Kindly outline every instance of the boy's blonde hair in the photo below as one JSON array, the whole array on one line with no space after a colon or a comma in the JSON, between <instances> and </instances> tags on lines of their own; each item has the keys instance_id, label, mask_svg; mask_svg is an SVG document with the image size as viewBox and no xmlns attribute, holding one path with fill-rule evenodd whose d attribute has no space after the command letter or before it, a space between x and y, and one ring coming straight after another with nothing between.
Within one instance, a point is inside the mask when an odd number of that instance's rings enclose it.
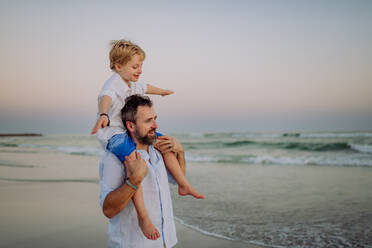
<instances>
[{"instance_id":1,"label":"boy's blonde hair","mask_svg":"<svg viewBox=\"0 0 372 248\"><path fill-rule=\"evenodd\" d=\"M132 42L127 40L122 39L120 40L114 40L110 42L111 48L109 55L110 63L110 68L115 71L115 64L117 64L124 65L130 61L134 55L138 55L142 57L142 60L146 59L145 58L145 52L137 45Z\"/></svg>"}]
</instances>

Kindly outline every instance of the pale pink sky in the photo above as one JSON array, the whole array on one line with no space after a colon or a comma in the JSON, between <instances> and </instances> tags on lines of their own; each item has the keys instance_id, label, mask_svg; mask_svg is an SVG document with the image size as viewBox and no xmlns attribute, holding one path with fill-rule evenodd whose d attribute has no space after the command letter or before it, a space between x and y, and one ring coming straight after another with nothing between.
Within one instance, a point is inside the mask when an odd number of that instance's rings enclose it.
<instances>
[{"instance_id":1,"label":"pale pink sky","mask_svg":"<svg viewBox=\"0 0 372 248\"><path fill-rule=\"evenodd\" d=\"M227 131L336 130L367 129L372 126L372 74L371 70L372 46L372 1L269 1L212 1L161 2L156 4L150 1L110 1L98 3L87 1L15 1L0 3L1 56L0 61L0 132L36 131L56 133L60 132L83 133L93 125L97 106L96 97L105 80L111 75L108 65L109 40L127 38L139 44L147 53L141 81L174 90L177 94L167 97L153 97L163 128L172 131Z\"/></svg>"}]
</instances>

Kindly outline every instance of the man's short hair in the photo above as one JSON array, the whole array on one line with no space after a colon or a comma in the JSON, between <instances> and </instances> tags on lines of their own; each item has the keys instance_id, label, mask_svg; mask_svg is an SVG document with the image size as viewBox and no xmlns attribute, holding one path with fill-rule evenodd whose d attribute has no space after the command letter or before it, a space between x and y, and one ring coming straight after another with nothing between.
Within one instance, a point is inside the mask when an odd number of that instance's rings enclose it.
<instances>
[{"instance_id":1,"label":"man's short hair","mask_svg":"<svg viewBox=\"0 0 372 248\"><path fill-rule=\"evenodd\" d=\"M126 122L129 121L135 123L136 123L137 117L137 111L139 106L145 106L152 107L153 104L150 98L146 96L142 96L137 94L127 97L126 102L124 106L121 111L121 116L124 126L125 127L127 131L129 131L126 125Z\"/></svg>"}]
</instances>

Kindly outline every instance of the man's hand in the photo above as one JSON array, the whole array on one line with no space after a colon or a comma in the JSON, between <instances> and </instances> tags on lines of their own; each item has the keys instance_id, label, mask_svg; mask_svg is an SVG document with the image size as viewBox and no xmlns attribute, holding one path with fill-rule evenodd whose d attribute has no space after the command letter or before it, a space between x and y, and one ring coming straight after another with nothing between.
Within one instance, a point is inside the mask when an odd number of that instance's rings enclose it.
<instances>
[{"instance_id":1,"label":"man's hand","mask_svg":"<svg viewBox=\"0 0 372 248\"><path fill-rule=\"evenodd\" d=\"M174 92L170 90L163 90L163 93L162 91L161 96L164 96L173 94Z\"/></svg>"},{"instance_id":2,"label":"man's hand","mask_svg":"<svg viewBox=\"0 0 372 248\"><path fill-rule=\"evenodd\" d=\"M155 149L156 148L163 154L167 153L168 152L173 152L177 155L184 152L184 148L183 147L175 138L168 136L159 136L158 138L157 136L157 141L155 145Z\"/></svg>"},{"instance_id":3,"label":"man's hand","mask_svg":"<svg viewBox=\"0 0 372 248\"><path fill-rule=\"evenodd\" d=\"M125 161L127 177L130 177L130 182L135 185L138 186L146 175L148 168L145 161L142 158L140 154L136 151L135 151L129 156L125 156Z\"/></svg>"},{"instance_id":4,"label":"man's hand","mask_svg":"<svg viewBox=\"0 0 372 248\"><path fill-rule=\"evenodd\" d=\"M109 122L109 120L107 116L105 115L101 115L99 119L97 121L91 132L92 135L96 133L100 128L103 128L107 126Z\"/></svg>"},{"instance_id":5,"label":"man's hand","mask_svg":"<svg viewBox=\"0 0 372 248\"><path fill-rule=\"evenodd\" d=\"M103 204L103 211L106 217L112 218L122 211L127 205L136 191L127 184L122 184L122 185L109 193L106 197ZM147 166L145 162L137 152L137 150L130 155L130 157L126 157L125 162L127 174L127 177L130 177L130 182L138 187L145 176L147 172Z\"/></svg>"}]
</instances>

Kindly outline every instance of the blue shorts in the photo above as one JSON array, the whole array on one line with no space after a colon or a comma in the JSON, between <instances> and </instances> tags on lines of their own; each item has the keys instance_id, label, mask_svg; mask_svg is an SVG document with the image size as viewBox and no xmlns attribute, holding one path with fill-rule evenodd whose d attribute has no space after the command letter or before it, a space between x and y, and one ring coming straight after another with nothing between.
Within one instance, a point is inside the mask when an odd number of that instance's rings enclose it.
<instances>
[{"instance_id":1,"label":"blue shorts","mask_svg":"<svg viewBox=\"0 0 372 248\"><path fill-rule=\"evenodd\" d=\"M111 152L123 163L125 159L125 157L130 155L132 152L136 150L136 145L132 138L125 132L126 133L117 134L113 136L108 140L108 144L107 145L106 150ZM164 136L160 133L156 132L157 137L158 136Z\"/></svg>"}]
</instances>

